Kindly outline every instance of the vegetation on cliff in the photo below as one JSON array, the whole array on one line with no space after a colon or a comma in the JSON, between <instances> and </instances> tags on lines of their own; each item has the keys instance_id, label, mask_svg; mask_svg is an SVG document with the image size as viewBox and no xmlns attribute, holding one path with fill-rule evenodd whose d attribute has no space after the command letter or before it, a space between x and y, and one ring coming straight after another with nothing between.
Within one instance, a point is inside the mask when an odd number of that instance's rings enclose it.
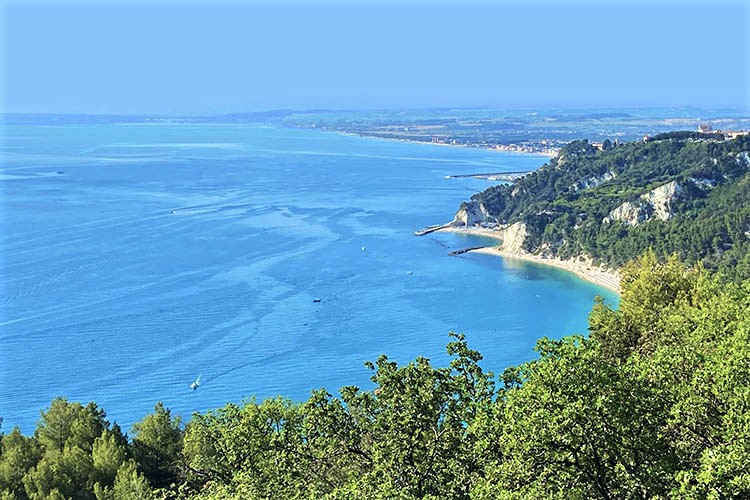
<instances>
[{"instance_id":1,"label":"vegetation on cliff","mask_svg":"<svg viewBox=\"0 0 750 500\"><path fill-rule=\"evenodd\" d=\"M454 357L450 367L438 368L422 357L401 367L383 355L371 367L376 388L373 392L345 386L337 398L321 389L301 404L281 398L227 405L183 423L160 405L135 426L129 439L93 402L85 406L57 398L42 415L34 435L26 438L16 428L0 440L0 498L80 498L84 499L209 498L726 498L750 496L750 284L727 284L700 268L688 268L673 258L661 263L653 252L624 268L622 300L617 311L597 302L590 315L590 336L570 336L560 340L540 339L536 360L506 370L499 378L481 369L479 353L470 349L462 336L453 334L447 350Z\"/></svg>"},{"instance_id":2,"label":"vegetation on cliff","mask_svg":"<svg viewBox=\"0 0 750 500\"><path fill-rule=\"evenodd\" d=\"M531 253L546 252L562 258L585 255L612 267L618 267L652 248L661 259L676 253L687 264L699 263L737 279L750 278L750 136L746 135L727 141L720 134L676 133L659 135L643 141L614 145L606 141L600 150L585 140L574 141L562 149L559 155L538 170L511 184L495 186L475 195L464 208L482 207L488 222L503 224L524 223L526 230L524 248Z\"/></svg>"}]
</instances>

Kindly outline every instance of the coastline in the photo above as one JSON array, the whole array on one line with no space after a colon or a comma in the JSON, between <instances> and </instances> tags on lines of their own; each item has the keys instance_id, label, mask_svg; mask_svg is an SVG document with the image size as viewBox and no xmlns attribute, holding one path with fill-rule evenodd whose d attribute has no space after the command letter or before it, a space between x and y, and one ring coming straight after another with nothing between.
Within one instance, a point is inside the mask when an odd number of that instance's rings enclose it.
<instances>
[{"instance_id":1,"label":"coastline","mask_svg":"<svg viewBox=\"0 0 750 500\"><path fill-rule=\"evenodd\" d=\"M584 280L605 288L619 295L621 292L619 276L616 272L602 269L588 264L583 260L566 260L539 256L527 253L512 252L504 250L499 246L490 246L469 250L469 252L487 254L509 259L521 260L547 266L558 268L571 273ZM436 231L441 232L450 232L478 236L489 237L501 242L501 238L495 230L484 228L468 228L444 226Z\"/></svg>"},{"instance_id":2,"label":"coastline","mask_svg":"<svg viewBox=\"0 0 750 500\"><path fill-rule=\"evenodd\" d=\"M391 137L387 137L340 130L322 129L319 130L351 136L389 141L401 142L458 148L472 148L481 150L543 157L550 158L557 156L558 150L542 151L530 151L526 150L522 147L515 147L502 145L488 146L474 145L459 143L433 142L402 138L397 136Z\"/></svg>"},{"instance_id":3,"label":"coastline","mask_svg":"<svg viewBox=\"0 0 750 500\"><path fill-rule=\"evenodd\" d=\"M569 259L565 260L553 257L545 257L527 253L513 252L502 249L502 239L496 230L477 227L454 227L447 224L441 226L436 226L428 232L451 232L492 238L498 241L498 246L490 246L465 250L468 252L488 254L503 258L520 260L557 268L571 273L584 280L607 289L619 295L621 291L619 275L615 271L605 270L594 266L582 259L578 260ZM396 137L392 138L339 130L325 130L325 131L360 137L390 141L411 142L409 143L465 148L473 147L479 149L500 152L541 156L551 158L557 155L557 151L525 151L520 148L516 148L505 146L483 146L453 143L419 141L415 140Z\"/></svg>"}]
</instances>

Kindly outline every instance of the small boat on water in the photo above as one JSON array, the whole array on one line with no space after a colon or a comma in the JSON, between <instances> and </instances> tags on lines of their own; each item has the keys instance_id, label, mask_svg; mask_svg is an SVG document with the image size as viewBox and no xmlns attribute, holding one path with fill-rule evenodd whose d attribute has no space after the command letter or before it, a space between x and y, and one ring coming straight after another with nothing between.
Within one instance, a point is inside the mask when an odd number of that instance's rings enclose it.
<instances>
[{"instance_id":1,"label":"small boat on water","mask_svg":"<svg viewBox=\"0 0 750 500\"><path fill-rule=\"evenodd\" d=\"M196 378L197 379L190 384L190 388L193 390L196 390L200 385L200 380L201 376L200 375Z\"/></svg>"}]
</instances>

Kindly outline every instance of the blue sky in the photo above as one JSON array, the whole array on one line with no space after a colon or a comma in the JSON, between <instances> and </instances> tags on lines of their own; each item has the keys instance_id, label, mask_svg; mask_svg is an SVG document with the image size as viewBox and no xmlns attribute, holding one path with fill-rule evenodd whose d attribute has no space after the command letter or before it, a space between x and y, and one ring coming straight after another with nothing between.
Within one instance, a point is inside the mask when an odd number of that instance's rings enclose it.
<instances>
[{"instance_id":1,"label":"blue sky","mask_svg":"<svg viewBox=\"0 0 750 500\"><path fill-rule=\"evenodd\" d=\"M390 2L363 4L305 2L265 4L234 1L220 4L165 1L156 6L143 1L95 4L29 0L4 2L2 9L2 61L3 107L6 112L48 112L202 114L288 108L406 108L440 106L555 107L688 106L750 109L748 58L750 9L747 2L679 2L618 4L529 2L522 3Z\"/></svg>"}]
</instances>

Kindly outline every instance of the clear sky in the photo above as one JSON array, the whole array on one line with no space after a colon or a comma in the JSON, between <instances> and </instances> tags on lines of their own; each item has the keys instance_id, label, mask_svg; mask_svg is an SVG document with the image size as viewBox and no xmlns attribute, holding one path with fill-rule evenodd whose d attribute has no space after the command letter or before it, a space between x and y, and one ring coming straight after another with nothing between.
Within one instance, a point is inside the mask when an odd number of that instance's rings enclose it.
<instances>
[{"instance_id":1,"label":"clear sky","mask_svg":"<svg viewBox=\"0 0 750 500\"><path fill-rule=\"evenodd\" d=\"M2 8L2 61L3 107L6 112L56 112L202 114L289 108L405 108L440 106L557 107L681 106L750 108L749 35L750 6L747 1L675 1L608 4L528 1L523 3L385 2L379 4L302 2L254 3L236 1L225 3L163 1L157 5L143 1L98 4L25 1L5 1Z\"/></svg>"}]
</instances>

